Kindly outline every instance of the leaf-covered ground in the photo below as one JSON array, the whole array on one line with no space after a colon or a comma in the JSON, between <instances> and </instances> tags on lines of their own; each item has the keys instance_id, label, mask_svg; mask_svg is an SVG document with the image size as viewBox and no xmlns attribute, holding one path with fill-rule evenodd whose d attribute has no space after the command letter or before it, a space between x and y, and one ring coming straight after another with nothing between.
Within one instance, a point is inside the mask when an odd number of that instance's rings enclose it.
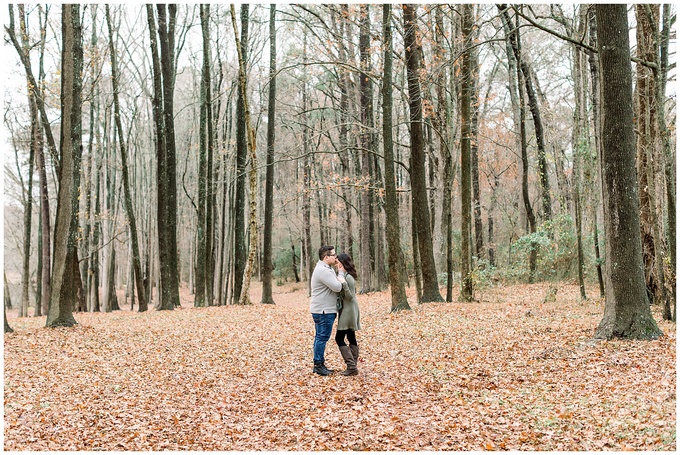
<instances>
[{"instance_id":1,"label":"leaf-covered ground","mask_svg":"<svg viewBox=\"0 0 680 455\"><path fill-rule=\"evenodd\" d=\"M359 296L363 330L357 334L361 350L358 377L312 375L311 348L313 329L304 285L275 288L276 305L235 306L194 309L188 301L178 311L137 313L125 310L107 314L75 314L79 325L69 329L45 329L45 318L8 318L16 333L4 334L4 450L615 450L676 450L676 327L654 314L666 336L654 342L615 341L588 343L603 313L603 302L580 303L576 286L561 285L554 303L543 303L548 285L504 287L484 292L480 302L415 305L410 291L412 311L390 315L388 292ZM340 354L331 339L325 352L329 368L342 369ZM259 284L254 282L253 301L259 302Z\"/></svg>"}]
</instances>

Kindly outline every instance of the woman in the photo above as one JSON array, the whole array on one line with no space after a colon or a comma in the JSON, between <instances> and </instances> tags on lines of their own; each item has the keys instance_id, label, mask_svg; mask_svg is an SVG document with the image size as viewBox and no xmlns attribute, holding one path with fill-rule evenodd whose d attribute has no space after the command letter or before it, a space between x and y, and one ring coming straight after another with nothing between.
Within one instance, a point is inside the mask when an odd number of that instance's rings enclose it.
<instances>
[{"instance_id":1,"label":"woman","mask_svg":"<svg viewBox=\"0 0 680 455\"><path fill-rule=\"evenodd\" d=\"M359 308L356 296L356 286L357 272L349 254L344 253L337 255L338 279L342 284L342 288L340 295L342 299L342 308L338 320L335 339L347 368L341 374L347 376L358 375L357 365L359 357L359 350L356 339L355 331L360 329L360 319ZM345 336L350 345L348 347L345 343Z\"/></svg>"}]
</instances>

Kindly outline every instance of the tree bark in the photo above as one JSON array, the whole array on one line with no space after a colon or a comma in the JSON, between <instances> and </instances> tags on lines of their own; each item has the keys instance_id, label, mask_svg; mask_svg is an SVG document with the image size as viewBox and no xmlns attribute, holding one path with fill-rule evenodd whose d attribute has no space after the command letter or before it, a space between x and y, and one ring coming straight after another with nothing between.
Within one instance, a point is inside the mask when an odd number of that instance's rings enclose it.
<instances>
[{"instance_id":1,"label":"tree bark","mask_svg":"<svg viewBox=\"0 0 680 455\"><path fill-rule=\"evenodd\" d=\"M669 269L668 280L670 289L672 304L666 299L664 306L664 319L676 322L676 196L675 192L676 182L676 169L675 149L671 146L670 133L666 124L666 83L668 71L669 46L673 16L670 4L663 4L662 27L660 38L659 70L656 74L658 81L658 119L662 145L662 155L667 163L665 167L666 187L666 206L668 220L666 230L666 236L668 240L669 262Z\"/></svg>"},{"instance_id":2,"label":"tree bark","mask_svg":"<svg viewBox=\"0 0 680 455\"><path fill-rule=\"evenodd\" d=\"M236 303L242 294L242 286L247 258L246 259L245 218L246 184L246 171L248 151L248 143L245 114L245 101L243 92L239 88L238 92L236 114L236 175L234 226L234 266L233 295ZM240 53L245 63L248 59L249 4L242 4L240 11L241 24Z\"/></svg>"},{"instance_id":3,"label":"tree bark","mask_svg":"<svg viewBox=\"0 0 680 455\"><path fill-rule=\"evenodd\" d=\"M528 159L525 118L525 96L523 80L524 77L518 57L522 54L519 48L518 29L512 30L510 18L505 5L498 5L499 11L500 10L507 38L510 42L516 62L518 98L519 116L521 160L522 170L522 196L529 226L530 235L536 232L536 219L529 196L528 181ZM535 277L537 253L537 246L535 242L531 242L530 246L529 261L529 282L532 283ZM513 58L509 54L508 59Z\"/></svg>"},{"instance_id":4,"label":"tree bark","mask_svg":"<svg viewBox=\"0 0 680 455\"><path fill-rule=\"evenodd\" d=\"M610 339L614 337L638 339L655 339L663 334L652 317L646 292L640 233L639 203L635 167L635 140L632 92L632 79L629 53L628 22L626 5L598 5L596 11L599 61L601 80L602 119L601 123L602 151L601 169L603 178L603 187L605 222L605 245L606 291L604 316L595 333L595 339Z\"/></svg>"},{"instance_id":5,"label":"tree bark","mask_svg":"<svg viewBox=\"0 0 680 455\"><path fill-rule=\"evenodd\" d=\"M247 138L247 143L250 160L249 181L250 185L249 216L249 227L250 239L249 252L246 265L243 276L243 281L241 289L241 293L238 303L241 305L250 304L249 290L258 241L257 224L257 159L255 137L255 132L251 125L250 112L247 96L246 61L243 52L243 48L238 37L238 29L234 7L232 4L231 9L231 14L235 40L239 58L239 78L240 92L243 100L244 116Z\"/></svg>"},{"instance_id":6,"label":"tree bark","mask_svg":"<svg viewBox=\"0 0 680 455\"><path fill-rule=\"evenodd\" d=\"M418 233L418 246L422 271L423 285L422 302L434 302L443 301L439 291L436 268L434 258L428 206L425 170L425 156L422 123L422 98L419 78L420 70L420 48L415 14L416 6L405 4L403 8L405 33L404 40L405 45L409 100L410 122L411 129L410 136L411 149L410 168L413 213Z\"/></svg>"},{"instance_id":7,"label":"tree bark","mask_svg":"<svg viewBox=\"0 0 680 455\"><path fill-rule=\"evenodd\" d=\"M159 299L155 307L160 310L171 310L180 305L177 246L176 148L175 144L173 96L175 77L175 57L174 53L176 6L171 4L166 9L166 5L157 5L158 21L158 30L156 26L152 6L147 4L147 12L150 32L154 81L153 113L156 125L157 155L157 194L159 203L157 212L160 273L160 286Z\"/></svg>"},{"instance_id":8,"label":"tree bark","mask_svg":"<svg viewBox=\"0 0 680 455\"><path fill-rule=\"evenodd\" d=\"M453 254L452 221L453 168L454 166L452 152L449 144L453 142L449 137L450 107L446 97L447 82L446 71L440 71L437 78L436 92L437 106L435 128L439 131L440 155L443 159L442 196L441 201L442 205L441 224L442 237L445 243L446 259L446 278L447 286L445 300L451 303L453 290ZM444 44L446 38L443 17L442 6L435 7L435 27L436 61L441 63L445 61L446 55Z\"/></svg>"},{"instance_id":9,"label":"tree bark","mask_svg":"<svg viewBox=\"0 0 680 455\"><path fill-rule=\"evenodd\" d=\"M571 45L573 58L572 67L572 76L574 83L574 95L575 101L572 134L573 166L572 178L573 182L575 224L577 244L577 262L578 278L581 300L587 300L584 278L584 257L582 241L582 211L581 190L582 156L588 153L590 146L588 139L586 112L586 91L585 54L578 45ZM578 36L584 36L587 29L587 17L585 13L586 6L582 5L579 8Z\"/></svg>"},{"instance_id":10,"label":"tree bark","mask_svg":"<svg viewBox=\"0 0 680 455\"><path fill-rule=\"evenodd\" d=\"M23 266L22 267L22 296L19 317L28 317L29 295L30 265L31 232L32 224L33 189L33 177L34 163L37 150L41 143L41 137L40 128L36 98L36 93L37 87L32 87L27 76L27 91L31 126L30 153L29 151L28 172L24 200ZM22 46L22 50L28 59L30 49L25 17L24 4L18 4Z\"/></svg>"},{"instance_id":11,"label":"tree bark","mask_svg":"<svg viewBox=\"0 0 680 455\"><path fill-rule=\"evenodd\" d=\"M538 102L534 88L529 64L522 54L521 49L521 40L518 27L513 34L515 37L515 44L513 48L520 72L518 74L520 84L524 82L529 107L534 123L534 129L537 142L537 155L539 178L541 185L541 189L543 208L543 220L552 220L552 207L545 148L544 141L544 132L542 119Z\"/></svg>"},{"instance_id":12,"label":"tree bark","mask_svg":"<svg viewBox=\"0 0 680 455\"><path fill-rule=\"evenodd\" d=\"M269 89L268 98L267 162L266 173L264 219L263 262L263 286L261 304L275 304L272 294L272 273L273 269L272 252L273 197L275 148L275 124L276 100L276 4L270 4L270 11L269 25L270 55Z\"/></svg>"},{"instance_id":13,"label":"tree bark","mask_svg":"<svg viewBox=\"0 0 680 455\"><path fill-rule=\"evenodd\" d=\"M55 231L54 258L52 274L50 299L47 316L46 327L72 326L76 324L72 312L77 302L73 262L77 260L77 224L79 172L81 153L81 140L82 68L83 60L82 37L82 26L80 22L80 5L62 5L62 82L61 105L62 121L60 147L61 157L59 169L59 187ZM76 265L75 274L79 273Z\"/></svg>"},{"instance_id":14,"label":"tree bark","mask_svg":"<svg viewBox=\"0 0 680 455\"><path fill-rule=\"evenodd\" d=\"M372 104L372 82L368 75L370 71L370 15L369 4L360 4L359 35L360 70L359 74L360 82L360 115L361 120L359 138L361 150L360 156L361 160L361 180L363 187L360 194L360 243L362 247L360 251L361 287L360 293L366 293L374 290L374 242L372 237L373 207L372 187L373 182L372 149L371 131L373 126Z\"/></svg>"},{"instance_id":15,"label":"tree bark","mask_svg":"<svg viewBox=\"0 0 680 455\"><path fill-rule=\"evenodd\" d=\"M465 302L473 301L472 263L471 232L472 221L471 190L471 142L472 138L471 125L471 99L473 91L472 70L472 57L470 52L471 38L473 23L473 5L465 4L461 6L462 38L465 48L463 53L460 71L461 84L459 110L461 130L461 269L461 286L459 300Z\"/></svg>"},{"instance_id":16,"label":"tree bark","mask_svg":"<svg viewBox=\"0 0 680 455\"><path fill-rule=\"evenodd\" d=\"M602 149L600 132L600 98L599 85L600 81L598 61L595 52L589 51L589 55L588 59L589 63L591 78L592 120L593 130L593 140L595 147L595 163L599 163L602 154L601 149ZM593 239L596 265L600 294L600 298L604 299L605 295L604 280L602 268L603 263L600 253L600 246L598 230L598 208L600 205L599 190L592 192L592 202L591 202L593 222ZM592 48L597 48L597 38L596 21L594 9L590 9L588 18L589 24L589 43ZM599 166L595 166L598 168L593 176L592 182L601 181L599 174ZM594 187L601 189L601 185L591 185Z\"/></svg>"},{"instance_id":17,"label":"tree bark","mask_svg":"<svg viewBox=\"0 0 680 455\"><path fill-rule=\"evenodd\" d=\"M392 111L393 107L392 91L393 51L393 45L391 21L391 4L383 4L383 30L384 64L382 96L383 100L383 139L385 166L385 196L386 232L388 251L388 262L391 299L391 313L410 309L407 299L402 278L402 270L404 266L402 262L402 253L400 243L400 226L394 169L393 121Z\"/></svg>"},{"instance_id":18,"label":"tree bark","mask_svg":"<svg viewBox=\"0 0 680 455\"><path fill-rule=\"evenodd\" d=\"M139 302L138 311L143 312L148 310L148 305L146 299L146 293L142 273L136 219L132 202L128 165L127 149L120 116L120 106L118 93L119 89L119 84L117 62L117 54L115 48L113 36L113 27L111 21L109 5L105 5L106 20L109 32L109 50L111 62L112 85L113 95L114 115L121 159L124 196L124 203L128 222L131 241L134 276L137 290L137 297Z\"/></svg>"}]
</instances>

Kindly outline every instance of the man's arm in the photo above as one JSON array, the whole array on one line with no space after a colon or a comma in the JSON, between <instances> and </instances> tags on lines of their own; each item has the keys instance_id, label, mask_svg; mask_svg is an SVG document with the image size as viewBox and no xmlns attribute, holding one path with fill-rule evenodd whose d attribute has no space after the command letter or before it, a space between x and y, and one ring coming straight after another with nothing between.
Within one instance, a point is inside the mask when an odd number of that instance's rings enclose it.
<instances>
[{"instance_id":1,"label":"man's arm","mask_svg":"<svg viewBox=\"0 0 680 455\"><path fill-rule=\"evenodd\" d=\"M336 275L332 269L325 269L323 275L319 278L321 278L321 282L334 292L340 292L342 288L342 284L338 280Z\"/></svg>"}]
</instances>

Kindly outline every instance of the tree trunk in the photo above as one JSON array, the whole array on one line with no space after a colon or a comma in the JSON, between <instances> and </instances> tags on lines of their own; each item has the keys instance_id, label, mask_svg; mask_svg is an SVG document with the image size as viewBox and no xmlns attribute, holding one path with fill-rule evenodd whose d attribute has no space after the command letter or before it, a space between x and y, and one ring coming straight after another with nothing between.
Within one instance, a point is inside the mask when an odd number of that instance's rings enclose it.
<instances>
[{"instance_id":1,"label":"tree trunk","mask_svg":"<svg viewBox=\"0 0 680 455\"><path fill-rule=\"evenodd\" d=\"M7 310L3 311L4 317L4 333L10 333L14 331L9 324L7 320Z\"/></svg>"},{"instance_id":2,"label":"tree trunk","mask_svg":"<svg viewBox=\"0 0 680 455\"><path fill-rule=\"evenodd\" d=\"M198 177L198 195L196 249L196 257L194 262L195 278L195 290L194 307L204 307L210 304L207 298L207 269L209 262L207 250L208 246L208 218L206 214L209 203L207 193L209 184L208 159L208 154L212 152L208 148L208 128L210 124L208 119L210 82L210 52L209 11L210 5L199 5L201 26L203 42L203 60L200 91L200 115L199 138L200 147L199 154Z\"/></svg>"},{"instance_id":3,"label":"tree trunk","mask_svg":"<svg viewBox=\"0 0 680 455\"><path fill-rule=\"evenodd\" d=\"M673 18L670 4L663 4L662 27L659 46L660 50L660 67L656 75L658 79L658 115L659 129L662 142L662 155L666 161L665 171L666 183L666 207L668 220L666 230L666 237L668 241L669 259L669 285L671 292L672 307L667 298L664 304L664 319L676 322L676 196L675 192L676 182L676 168L675 148L671 146L670 133L666 124L666 80L668 72L669 45Z\"/></svg>"},{"instance_id":4,"label":"tree trunk","mask_svg":"<svg viewBox=\"0 0 680 455\"><path fill-rule=\"evenodd\" d=\"M349 95L350 85L350 80L347 69L341 65L337 70L339 74L338 84L340 92L340 124L339 133L340 159L342 174L344 176L349 177L351 173L350 160L352 156L349 139L349 128L350 120L349 111L350 99ZM351 202L352 194L352 189L343 185L342 190L342 196L344 203L344 227L343 232L344 236L343 241L344 250L353 257L352 213L353 209ZM347 58L345 46L345 35L349 39L348 5L344 4L342 7L342 16L339 21L339 27L338 35L342 38L338 44L338 55L341 62L347 62Z\"/></svg>"},{"instance_id":5,"label":"tree trunk","mask_svg":"<svg viewBox=\"0 0 680 455\"><path fill-rule=\"evenodd\" d=\"M534 122L534 127L537 144L537 155L539 178L541 185L541 190L543 206L543 220L552 220L551 199L547 165L545 153L544 136L543 124L537 98L534 88L529 64L523 56L521 52L521 40L518 27L513 33L516 45L513 48L520 72L518 75L520 83L524 82L528 99L529 108Z\"/></svg>"},{"instance_id":6,"label":"tree trunk","mask_svg":"<svg viewBox=\"0 0 680 455\"><path fill-rule=\"evenodd\" d=\"M71 326L77 324L71 313L76 306L77 292L76 294L73 260L77 261L77 223L79 171L81 154L82 76L83 53L82 44L82 26L80 22L80 5L62 5L62 79L61 110L62 118L60 147L59 186L55 228L54 263L51 281L52 285L46 323L46 327ZM79 274L76 266L75 273Z\"/></svg>"},{"instance_id":7,"label":"tree trunk","mask_svg":"<svg viewBox=\"0 0 680 455\"><path fill-rule=\"evenodd\" d=\"M275 146L275 121L276 97L276 4L270 4L269 28L270 50L270 61L268 107L267 152L266 180L265 187L264 228L263 251L263 286L261 304L275 304L272 294L272 273L274 265L272 259L272 234L273 212L273 197Z\"/></svg>"},{"instance_id":8,"label":"tree trunk","mask_svg":"<svg viewBox=\"0 0 680 455\"><path fill-rule=\"evenodd\" d=\"M507 11L504 4L499 6L507 38L510 42L516 62L518 96L519 115L518 118L520 130L520 141L522 172L522 197L529 224L529 230L531 234L536 233L536 221L535 217L529 196L528 183L528 160L525 117L525 96L523 80L524 76L519 59L521 52L519 48L520 44L518 37L518 29L512 31L511 22ZM529 257L529 282L533 283L536 269L537 247L535 242L531 242Z\"/></svg>"},{"instance_id":9,"label":"tree trunk","mask_svg":"<svg viewBox=\"0 0 680 455\"><path fill-rule=\"evenodd\" d=\"M245 101L243 92L239 88L236 114L237 118L236 129L236 144L237 150L236 154L237 166L236 170L237 174L236 180L234 226L234 281L233 295L236 302L240 298L246 263L245 214L246 190L246 170L248 151L248 143L245 114ZM240 52L244 61L248 61L249 4L242 4L240 9L241 25Z\"/></svg>"},{"instance_id":10,"label":"tree trunk","mask_svg":"<svg viewBox=\"0 0 680 455\"><path fill-rule=\"evenodd\" d=\"M42 268L38 278L41 283L41 291L39 294L39 303L37 298L34 316L41 316L47 313L49 302L51 283L51 238L49 200L46 171L44 146L42 132L40 139L41 143L38 148L37 163L38 167L40 190L40 252L42 264ZM41 39L39 62L39 98L44 100L45 84L44 61L45 39L47 24L48 7L45 11L44 21L41 21ZM43 129L46 127L43 122Z\"/></svg>"},{"instance_id":11,"label":"tree trunk","mask_svg":"<svg viewBox=\"0 0 680 455\"><path fill-rule=\"evenodd\" d=\"M6 272L7 271L3 270L4 288L4 306L5 310L10 309L12 308L11 295L9 288L9 283L7 279Z\"/></svg>"},{"instance_id":12,"label":"tree trunk","mask_svg":"<svg viewBox=\"0 0 680 455\"><path fill-rule=\"evenodd\" d=\"M150 32L154 81L153 113L156 125L157 155L157 196L159 201L157 214L160 273L160 286L159 299L155 307L160 310L171 310L180 305L177 246L176 150L174 129L173 98L175 75L175 57L174 53L176 6L171 4L166 9L166 5L157 5L158 25L157 30L151 5L146 5Z\"/></svg>"},{"instance_id":13,"label":"tree trunk","mask_svg":"<svg viewBox=\"0 0 680 455\"><path fill-rule=\"evenodd\" d=\"M595 156L593 161L598 164L601 159L602 150L600 131L600 115L599 66L595 52L589 52L589 64L591 77L592 121L594 135L593 139L595 146ZM604 299L605 295L604 280L602 268L603 261L600 254L600 246L598 230L598 207L601 206L600 202L599 193L601 189L601 185L592 185L593 188L599 188L592 192L592 199L591 203L593 222L593 239L596 265L600 294L600 298ZM588 18L589 22L589 43L592 48L597 48L597 38L596 21L594 9L590 9ZM601 181L599 174L599 166L596 166L598 169L593 177L592 182L599 180Z\"/></svg>"},{"instance_id":14,"label":"tree trunk","mask_svg":"<svg viewBox=\"0 0 680 455\"><path fill-rule=\"evenodd\" d=\"M422 302L428 302L443 301L439 289L433 251L432 238L430 229L425 170L425 157L422 124L422 101L419 77L420 73L420 55L419 34L415 14L415 5L403 5L405 35L404 42L406 53L406 59L409 99L410 123L411 128L410 137L411 146L410 169L413 213L417 230L417 237L422 273L423 285Z\"/></svg>"},{"instance_id":15,"label":"tree trunk","mask_svg":"<svg viewBox=\"0 0 680 455\"><path fill-rule=\"evenodd\" d=\"M470 62L470 137L470 171L472 191L472 207L474 222L474 238L475 242L474 255L478 260L484 257L483 237L483 228L481 210L481 202L479 178L479 149L478 145L479 141L478 136L479 112L479 86L480 82L479 73L479 69L478 48L474 45L478 42L478 33L474 27L470 31L469 44L470 46L468 50ZM474 24L475 20L475 13L473 7L471 13L471 23ZM473 268L475 263L471 263Z\"/></svg>"},{"instance_id":16,"label":"tree trunk","mask_svg":"<svg viewBox=\"0 0 680 455\"><path fill-rule=\"evenodd\" d=\"M459 300L465 302L473 301L473 291L471 259L472 254L471 247L471 221L472 216L471 209L471 142L472 138L471 125L471 99L473 91L472 70L472 58L470 50L473 21L473 5L467 4L461 6L462 38L465 48L462 57L460 72L460 102L461 152L461 287Z\"/></svg>"},{"instance_id":17,"label":"tree trunk","mask_svg":"<svg viewBox=\"0 0 680 455\"><path fill-rule=\"evenodd\" d=\"M640 203L641 231L646 282L647 289L655 304L659 304L668 311L671 307L667 304L663 263L664 261L664 244L659 223L663 218L662 204L657 203L657 198L662 197L661 186L656 183L658 177L663 178L661 144L659 129L659 119L658 72L638 63L635 88L637 109L636 126L639 132L637 138L637 174L640 192ZM659 65L659 24L660 9L658 5L636 5L637 33L637 54L640 59Z\"/></svg>"},{"instance_id":18,"label":"tree trunk","mask_svg":"<svg viewBox=\"0 0 680 455\"><path fill-rule=\"evenodd\" d=\"M139 304L138 308L139 312L147 311L148 307L141 268L141 262L139 248L136 218L132 204L132 199L129 179L127 149L120 116L120 108L118 95L119 85L117 63L117 56L114 43L113 34L113 29L111 21L109 6L105 4L105 11L107 24L109 32L109 48L111 63L114 115L121 159L124 196L124 203L126 211L132 247L133 266ZM133 282L128 285L132 286Z\"/></svg>"},{"instance_id":19,"label":"tree trunk","mask_svg":"<svg viewBox=\"0 0 680 455\"><path fill-rule=\"evenodd\" d=\"M391 4L383 4L383 28L384 66L382 95L383 101L383 137L385 164L385 201L386 223L386 234L388 250L388 262L391 299L391 313L410 309L407 299L402 278L403 263L400 242L400 227L394 170L393 131L393 122L392 113L393 103L392 96L393 46L391 22Z\"/></svg>"},{"instance_id":20,"label":"tree trunk","mask_svg":"<svg viewBox=\"0 0 680 455\"><path fill-rule=\"evenodd\" d=\"M601 79L602 120L601 124L602 150L601 172L602 170L605 222L605 243L606 291L604 316L595 333L595 339L610 339L614 337L638 339L656 339L663 334L652 317L646 292L640 233L639 203L635 167L635 139L632 91L632 78L630 65L627 10L626 5L598 5L596 10L599 62Z\"/></svg>"},{"instance_id":21,"label":"tree trunk","mask_svg":"<svg viewBox=\"0 0 680 455\"><path fill-rule=\"evenodd\" d=\"M581 190L582 156L588 153L590 146L588 139L586 112L586 91L585 54L578 45L572 45L573 62L572 67L572 76L574 83L574 95L575 101L572 134L573 166L572 176L576 235L577 243L577 262L578 278L581 300L587 300L584 279L584 257L582 241L582 209ZM587 29L586 7L582 4L579 8L579 19L577 36L584 36Z\"/></svg>"},{"instance_id":22,"label":"tree trunk","mask_svg":"<svg viewBox=\"0 0 680 455\"><path fill-rule=\"evenodd\" d=\"M303 160L303 177L302 211L303 223L302 255L301 262L303 271L303 276L306 276L308 296L311 296L311 279L316 262L313 259L312 253L311 226L311 202L310 198L311 190L311 174L312 170L309 146L309 130L307 113L308 103L307 85L308 81L307 74L307 30L305 29L303 37L303 61L305 64L303 68L302 93L302 110L301 117Z\"/></svg>"},{"instance_id":23,"label":"tree trunk","mask_svg":"<svg viewBox=\"0 0 680 455\"><path fill-rule=\"evenodd\" d=\"M359 75L360 81L360 110L361 120L359 138L361 150L360 156L361 168L361 180L363 187L360 194L360 211L361 215L360 224L360 260L361 288L360 293L365 293L373 291L374 275L373 271L374 253L371 232L373 220L372 213L372 192L373 174L371 154L372 104L372 84L368 74L370 70L370 36L369 31L370 13L368 4L360 4L359 37L360 69Z\"/></svg>"},{"instance_id":24,"label":"tree trunk","mask_svg":"<svg viewBox=\"0 0 680 455\"><path fill-rule=\"evenodd\" d=\"M247 96L246 61L238 35L236 16L233 4L231 7L231 14L234 33L239 60L239 77L240 93L243 100L244 116L247 139L247 143L250 160L249 183L250 183L249 202L249 227L250 239L249 252L246 265L243 276L243 280L240 297L238 303L241 305L250 304L249 290L258 241L257 224L257 159L255 139L255 132L251 125L250 112ZM244 27L247 27L247 15L246 13ZM242 20L243 22L244 16L242 11Z\"/></svg>"}]
</instances>

